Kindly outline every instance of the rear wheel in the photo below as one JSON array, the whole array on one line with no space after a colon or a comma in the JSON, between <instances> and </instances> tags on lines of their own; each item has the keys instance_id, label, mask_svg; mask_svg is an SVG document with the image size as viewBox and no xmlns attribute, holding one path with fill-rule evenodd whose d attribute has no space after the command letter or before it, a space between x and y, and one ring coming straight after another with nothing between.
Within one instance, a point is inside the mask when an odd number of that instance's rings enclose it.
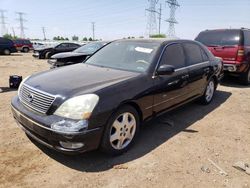
<instances>
[{"instance_id":1,"label":"rear wheel","mask_svg":"<svg viewBox=\"0 0 250 188\"><path fill-rule=\"evenodd\" d=\"M25 47L23 48L23 52L28 53L29 52L29 48Z\"/></svg>"},{"instance_id":2,"label":"rear wheel","mask_svg":"<svg viewBox=\"0 0 250 188\"><path fill-rule=\"evenodd\" d=\"M11 53L9 49L5 49L4 51L4 55L10 55Z\"/></svg>"},{"instance_id":3,"label":"rear wheel","mask_svg":"<svg viewBox=\"0 0 250 188\"><path fill-rule=\"evenodd\" d=\"M206 87L206 89L203 95L200 99L200 101L201 103L206 105L210 103L212 101L216 87L215 82L216 81L212 78L208 83Z\"/></svg>"},{"instance_id":4,"label":"rear wheel","mask_svg":"<svg viewBox=\"0 0 250 188\"><path fill-rule=\"evenodd\" d=\"M109 121L104 132L104 133L101 145L101 150L105 152L106 153L113 155L118 155L123 153L129 149L132 145L134 142L139 131L139 116L137 112L132 106L127 105L122 107L114 114L113 115Z\"/></svg>"},{"instance_id":5,"label":"rear wheel","mask_svg":"<svg viewBox=\"0 0 250 188\"><path fill-rule=\"evenodd\" d=\"M249 67L246 73L243 74L241 79L243 84L245 85L249 85L250 83L250 67Z\"/></svg>"}]
</instances>

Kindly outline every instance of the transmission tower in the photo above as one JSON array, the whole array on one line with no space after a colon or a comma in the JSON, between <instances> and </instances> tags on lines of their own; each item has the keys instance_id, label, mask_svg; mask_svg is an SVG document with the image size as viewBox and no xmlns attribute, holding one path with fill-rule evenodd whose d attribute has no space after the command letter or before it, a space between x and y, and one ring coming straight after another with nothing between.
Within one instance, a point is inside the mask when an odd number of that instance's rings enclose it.
<instances>
[{"instance_id":1,"label":"transmission tower","mask_svg":"<svg viewBox=\"0 0 250 188\"><path fill-rule=\"evenodd\" d=\"M156 6L158 2L158 0L148 0L149 2L149 8L145 10L149 12L148 16L147 27L147 32L148 36L152 35L157 33L157 30L156 13L158 13L156 10Z\"/></svg>"},{"instance_id":2,"label":"transmission tower","mask_svg":"<svg viewBox=\"0 0 250 188\"><path fill-rule=\"evenodd\" d=\"M169 23L168 36L169 37L173 37L177 36L175 34L175 24L179 24L178 23L175 17L175 13L177 8L180 7L179 2L178 4L177 0L169 0L165 2L168 3L170 10L170 15L169 19L168 19L165 21Z\"/></svg>"},{"instance_id":3,"label":"transmission tower","mask_svg":"<svg viewBox=\"0 0 250 188\"><path fill-rule=\"evenodd\" d=\"M21 12L16 12L17 16L18 14L18 19L16 20L18 20L20 24L19 29L20 27L20 38L25 38L25 34L24 31L26 28L24 26L24 22L26 21L23 17L25 13Z\"/></svg>"},{"instance_id":4,"label":"transmission tower","mask_svg":"<svg viewBox=\"0 0 250 188\"><path fill-rule=\"evenodd\" d=\"M6 11L7 10L4 10L0 9L0 17L1 31L1 36L2 36L7 33L6 24L5 20L6 18L4 14Z\"/></svg>"}]
</instances>

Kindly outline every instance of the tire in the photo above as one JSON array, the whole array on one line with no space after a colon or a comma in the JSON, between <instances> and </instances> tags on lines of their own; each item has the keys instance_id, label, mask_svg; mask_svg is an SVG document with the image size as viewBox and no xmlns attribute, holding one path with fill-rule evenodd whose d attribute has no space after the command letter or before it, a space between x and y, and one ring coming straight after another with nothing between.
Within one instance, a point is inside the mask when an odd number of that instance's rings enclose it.
<instances>
[{"instance_id":1,"label":"tire","mask_svg":"<svg viewBox=\"0 0 250 188\"><path fill-rule=\"evenodd\" d=\"M8 49L4 49L3 53L5 54L3 55L10 55L11 53L12 52Z\"/></svg>"},{"instance_id":2,"label":"tire","mask_svg":"<svg viewBox=\"0 0 250 188\"><path fill-rule=\"evenodd\" d=\"M210 104L213 99L216 88L216 84L214 79L212 79L214 78L210 79L208 83L204 92L204 93L200 99L200 103L204 105L206 105Z\"/></svg>"},{"instance_id":3,"label":"tire","mask_svg":"<svg viewBox=\"0 0 250 188\"><path fill-rule=\"evenodd\" d=\"M242 84L247 85L249 85L250 83L250 66L247 71L242 75L241 80Z\"/></svg>"},{"instance_id":4,"label":"tire","mask_svg":"<svg viewBox=\"0 0 250 188\"><path fill-rule=\"evenodd\" d=\"M111 117L108 122L104 131L100 149L104 152L111 155L119 155L127 151L134 143L136 139L139 132L140 122L138 113L132 106L126 105L118 109Z\"/></svg>"},{"instance_id":5,"label":"tire","mask_svg":"<svg viewBox=\"0 0 250 188\"><path fill-rule=\"evenodd\" d=\"M29 48L25 47L24 47L22 51L25 53L28 53L29 52Z\"/></svg>"},{"instance_id":6,"label":"tire","mask_svg":"<svg viewBox=\"0 0 250 188\"><path fill-rule=\"evenodd\" d=\"M51 57L51 53L50 52L46 52L45 55L45 59L49 59Z\"/></svg>"}]
</instances>

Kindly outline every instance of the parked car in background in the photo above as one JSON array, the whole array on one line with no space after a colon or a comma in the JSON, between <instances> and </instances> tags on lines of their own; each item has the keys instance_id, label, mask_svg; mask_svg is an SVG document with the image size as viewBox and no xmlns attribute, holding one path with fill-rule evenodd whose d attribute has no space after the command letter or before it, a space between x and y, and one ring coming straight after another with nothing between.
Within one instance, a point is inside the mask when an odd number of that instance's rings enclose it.
<instances>
[{"instance_id":1,"label":"parked car in background","mask_svg":"<svg viewBox=\"0 0 250 188\"><path fill-rule=\"evenodd\" d=\"M17 52L17 50L15 46L13 41L9 39L7 39L0 37L0 54L7 55L11 55L9 54Z\"/></svg>"},{"instance_id":2,"label":"parked car in background","mask_svg":"<svg viewBox=\"0 0 250 188\"><path fill-rule=\"evenodd\" d=\"M244 84L250 84L250 30L242 28L243 29L231 29L211 30L207 30L200 33L195 40L200 42L207 46L212 53L216 56L221 57L223 60L225 73L235 76L239 77Z\"/></svg>"},{"instance_id":3,"label":"parked car in background","mask_svg":"<svg viewBox=\"0 0 250 188\"><path fill-rule=\"evenodd\" d=\"M197 42L186 40L145 40L118 40L107 45L97 52L83 63L32 75L24 80L18 90L18 95L12 99L12 109L14 117L27 135L46 146L55 150L67 153L79 153L99 148L103 151L112 154L120 154L128 150L135 141L140 129L141 124L155 116L178 107L193 100L198 99L204 104L209 104L212 100L219 81L222 68L222 62L211 54L206 47Z\"/></svg>"},{"instance_id":4,"label":"parked car in background","mask_svg":"<svg viewBox=\"0 0 250 188\"><path fill-rule=\"evenodd\" d=\"M52 56L51 59L48 60L48 63L51 64L51 68L61 67L62 66L70 65L83 62L88 56L90 56L98 50L108 43L109 42L103 41L99 42L92 42L83 46L82 46L75 50L71 52L69 52L59 53Z\"/></svg>"},{"instance_id":5,"label":"parked car in background","mask_svg":"<svg viewBox=\"0 0 250 188\"><path fill-rule=\"evenodd\" d=\"M32 44L30 40L24 39L17 39L12 41L14 42L14 43L17 50L21 52L25 52L26 53L34 49Z\"/></svg>"},{"instance_id":6,"label":"parked car in background","mask_svg":"<svg viewBox=\"0 0 250 188\"><path fill-rule=\"evenodd\" d=\"M74 50L80 47L80 45L75 43L62 43L57 45L53 47L49 46L51 47L47 47L41 48L34 50L33 58L34 57L41 59L48 59L55 54L63 52L69 52Z\"/></svg>"},{"instance_id":7,"label":"parked car in background","mask_svg":"<svg viewBox=\"0 0 250 188\"><path fill-rule=\"evenodd\" d=\"M42 43L38 42L32 42L32 43L34 50L36 50L40 48L44 47L46 46Z\"/></svg>"}]
</instances>

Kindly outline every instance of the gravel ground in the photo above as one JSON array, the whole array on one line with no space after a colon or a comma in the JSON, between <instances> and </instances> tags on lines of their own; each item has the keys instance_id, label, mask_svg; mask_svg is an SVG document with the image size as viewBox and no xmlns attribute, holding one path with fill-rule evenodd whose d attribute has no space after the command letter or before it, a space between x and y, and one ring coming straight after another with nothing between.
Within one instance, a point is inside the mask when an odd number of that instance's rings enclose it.
<instances>
[{"instance_id":1,"label":"gravel ground","mask_svg":"<svg viewBox=\"0 0 250 188\"><path fill-rule=\"evenodd\" d=\"M192 103L178 109L148 123L143 128L135 146L129 151L120 157L110 157L100 152L96 151L76 156L67 156L50 150L36 143L32 142L16 124L12 116L10 108L10 99L18 93L8 89L8 76L15 74L25 76L41 71L50 69L45 60L37 60L33 58L31 52L27 54L16 54L9 56L0 56L0 102L0 187L61 187L145 187L231 187L235 188L250 187L250 176L244 172L231 167L235 162L240 161L250 163L250 87L244 87L231 79L224 82L218 89L213 102L207 106ZM221 170L225 171L228 175L222 175Z\"/></svg>"}]
</instances>

